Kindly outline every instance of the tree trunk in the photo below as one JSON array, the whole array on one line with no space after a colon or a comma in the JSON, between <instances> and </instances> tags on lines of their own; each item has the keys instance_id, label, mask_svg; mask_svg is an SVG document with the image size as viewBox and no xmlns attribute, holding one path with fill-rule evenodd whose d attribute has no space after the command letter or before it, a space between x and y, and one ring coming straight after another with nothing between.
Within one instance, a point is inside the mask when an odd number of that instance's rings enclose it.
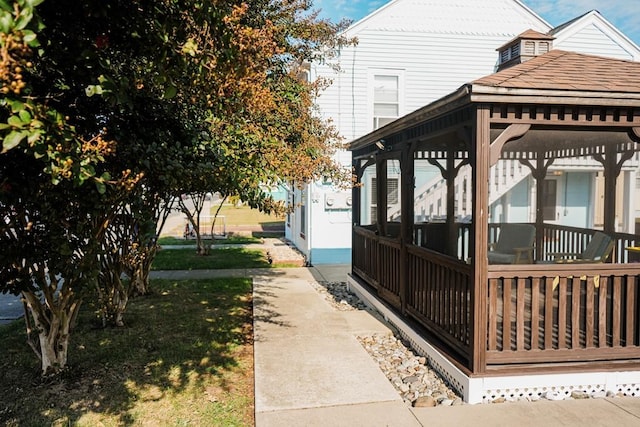
<instances>
[{"instance_id":1,"label":"tree trunk","mask_svg":"<svg viewBox=\"0 0 640 427\"><path fill-rule=\"evenodd\" d=\"M119 327L124 326L123 318L128 302L129 293L121 279L120 271L108 273L103 272L97 287L102 318L103 328L109 324Z\"/></svg>"},{"instance_id":2,"label":"tree trunk","mask_svg":"<svg viewBox=\"0 0 640 427\"><path fill-rule=\"evenodd\" d=\"M26 302L28 313L33 321L33 326L38 336L38 345L33 341L30 335L32 331L28 329L30 344L41 360L41 372L44 377L58 374L66 368L69 342L70 338L70 330L79 310L81 303L81 299L75 299L73 293L67 289L62 289L54 302L49 298L42 300L34 292L24 291L22 294Z\"/></svg>"},{"instance_id":3,"label":"tree trunk","mask_svg":"<svg viewBox=\"0 0 640 427\"><path fill-rule=\"evenodd\" d=\"M149 278L149 269L147 268L141 263L132 270L131 283L131 296L142 296L146 295L150 293Z\"/></svg>"},{"instance_id":4,"label":"tree trunk","mask_svg":"<svg viewBox=\"0 0 640 427\"><path fill-rule=\"evenodd\" d=\"M140 296L150 294L150 286L149 277L152 263L157 252L157 246L154 244L145 250L144 256L138 257L135 265L130 266L129 275L131 280L130 291L130 296Z\"/></svg>"}]
</instances>

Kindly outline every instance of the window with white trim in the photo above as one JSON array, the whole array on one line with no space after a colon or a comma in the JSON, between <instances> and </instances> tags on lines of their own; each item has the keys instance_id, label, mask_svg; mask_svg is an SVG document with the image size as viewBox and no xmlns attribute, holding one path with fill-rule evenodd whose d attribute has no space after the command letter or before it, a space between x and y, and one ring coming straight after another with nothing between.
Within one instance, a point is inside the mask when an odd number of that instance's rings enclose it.
<instances>
[{"instance_id":1,"label":"window with white trim","mask_svg":"<svg viewBox=\"0 0 640 427\"><path fill-rule=\"evenodd\" d=\"M395 211L399 209L399 178L387 178L387 206L389 210L393 210ZM377 197L377 177L371 177L371 199L370 214L372 219L372 223L377 223L377 208L378 204ZM388 218L386 219L390 220L393 218Z\"/></svg>"},{"instance_id":2,"label":"window with white trim","mask_svg":"<svg viewBox=\"0 0 640 427\"><path fill-rule=\"evenodd\" d=\"M375 130L393 121L399 117L401 113L401 104L402 100L401 85L402 72L390 70L373 70L370 75L370 82L372 89L371 95L372 105L372 128Z\"/></svg>"}]
</instances>

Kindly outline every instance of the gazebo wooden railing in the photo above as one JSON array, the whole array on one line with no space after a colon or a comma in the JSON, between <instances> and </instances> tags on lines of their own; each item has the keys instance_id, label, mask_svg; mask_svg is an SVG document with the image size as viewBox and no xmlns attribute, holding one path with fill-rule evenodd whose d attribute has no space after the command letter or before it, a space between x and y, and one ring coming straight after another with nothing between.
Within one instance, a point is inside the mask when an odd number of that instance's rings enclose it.
<instances>
[{"instance_id":1,"label":"gazebo wooden railing","mask_svg":"<svg viewBox=\"0 0 640 427\"><path fill-rule=\"evenodd\" d=\"M353 246L358 245L362 250L357 253L357 260L354 258L354 265L358 265L357 270L359 275L366 280L368 284L375 288L379 296L395 308L400 308L400 271L397 267L400 263L400 242L393 238L377 236L373 231L362 228L359 228L354 238ZM385 259L385 263L380 261Z\"/></svg>"},{"instance_id":2,"label":"gazebo wooden railing","mask_svg":"<svg viewBox=\"0 0 640 427\"><path fill-rule=\"evenodd\" d=\"M448 348L454 352L455 359L469 362L473 356L470 340L470 335L472 327L471 306L473 271L469 265L437 252L411 245L408 249L408 277L406 303L406 313L429 331L434 337L446 344Z\"/></svg>"},{"instance_id":3,"label":"gazebo wooden railing","mask_svg":"<svg viewBox=\"0 0 640 427\"><path fill-rule=\"evenodd\" d=\"M565 368L584 369L586 365L613 361L640 364L640 264L626 264L623 270L619 264L606 263L596 264L557 264L488 265L486 285L474 289L472 265L453 257L414 244L405 245L406 256L402 259L403 248L399 238L380 236L370 229L355 227L353 243L353 272L376 290L378 296L396 310L424 328L425 333L436 340L450 357L469 368L475 355L482 353L484 362L483 372L540 370L542 365L559 364ZM553 240L552 249L579 251L594 231L546 224L543 233L546 239ZM638 236L616 232L616 248L635 244ZM474 299L479 299L485 315L474 324L472 309ZM473 348L471 338L475 328L481 328L486 339ZM470 224L459 224L460 237L468 230ZM489 234L495 236L500 224L491 224ZM406 279L400 274L406 270Z\"/></svg>"},{"instance_id":4,"label":"gazebo wooden railing","mask_svg":"<svg viewBox=\"0 0 640 427\"><path fill-rule=\"evenodd\" d=\"M640 293L639 287L640 268L625 268L624 273L614 264L590 264L587 271L576 264L552 265L528 265L525 270L520 266L490 266L488 273L488 289L479 295L488 303L488 324L486 348L486 359L487 369L518 369L536 369L540 363L572 364L583 369L587 364L602 361L635 360L634 364L640 364L638 357L640 349L639 301Z\"/></svg>"}]
</instances>

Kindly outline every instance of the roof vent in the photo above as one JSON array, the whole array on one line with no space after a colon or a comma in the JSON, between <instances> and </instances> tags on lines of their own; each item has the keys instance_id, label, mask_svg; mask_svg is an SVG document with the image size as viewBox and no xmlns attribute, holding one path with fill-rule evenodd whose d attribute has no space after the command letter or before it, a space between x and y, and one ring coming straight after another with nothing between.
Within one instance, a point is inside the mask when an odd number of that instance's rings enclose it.
<instances>
[{"instance_id":1,"label":"roof vent","mask_svg":"<svg viewBox=\"0 0 640 427\"><path fill-rule=\"evenodd\" d=\"M497 72L514 65L522 63L532 58L548 52L552 49L554 37L546 34L543 34L533 30L527 30L496 50L499 52L499 62Z\"/></svg>"}]
</instances>

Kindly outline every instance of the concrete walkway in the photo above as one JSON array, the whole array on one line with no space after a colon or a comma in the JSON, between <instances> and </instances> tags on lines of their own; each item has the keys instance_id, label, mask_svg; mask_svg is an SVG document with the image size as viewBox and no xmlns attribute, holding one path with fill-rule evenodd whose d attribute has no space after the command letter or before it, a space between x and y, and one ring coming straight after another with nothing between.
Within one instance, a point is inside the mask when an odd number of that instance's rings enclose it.
<instances>
[{"instance_id":1,"label":"concrete walkway","mask_svg":"<svg viewBox=\"0 0 640 427\"><path fill-rule=\"evenodd\" d=\"M413 408L406 405L378 367L354 337L359 334L390 331L387 326L367 311L351 311L343 312L333 309L311 285L313 280L345 281L350 266L319 266L308 268L278 270L280 274L254 275L255 376L256 427L285 426L535 426L640 426L640 398L619 398L453 406L455 407Z\"/></svg>"}]
</instances>

